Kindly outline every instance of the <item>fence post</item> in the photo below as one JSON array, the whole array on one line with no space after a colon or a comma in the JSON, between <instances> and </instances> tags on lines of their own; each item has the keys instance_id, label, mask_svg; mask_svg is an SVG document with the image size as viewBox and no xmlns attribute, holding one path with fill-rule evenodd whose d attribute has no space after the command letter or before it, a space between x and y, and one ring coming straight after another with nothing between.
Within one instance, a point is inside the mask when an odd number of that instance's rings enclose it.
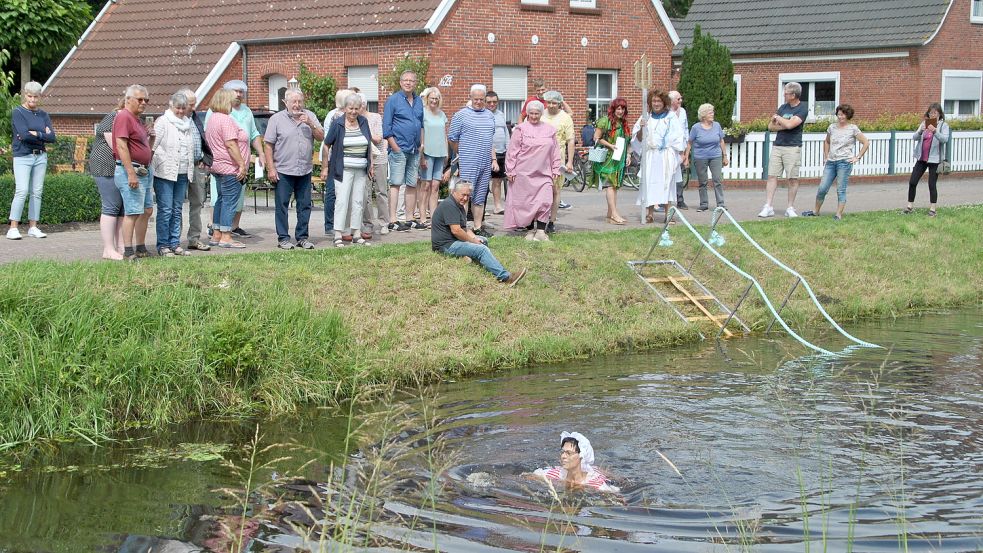
<instances>
[{"instance_id":1,"label":"fence post","mask_svg":"<svg viewBox=\"0 0 983 553\"><path fill-rule=\"evenodd\" d=\"M766 130L764 134L764 139L762 149L762 162L763 163L761 180L767 180L768 176L768 171L770 151L770 131Z\"/></svg>"},{"instance_id":2,"label":"fence post","mask_svg":"<svg viewBox=\"0 0 983 553\"><path fill-rule=\"evenodd\" d=\"M889 148L888 171L888 175L895 175L896 151L896 131L891 129L890 135Z\"/></svg>"}]
</instances>

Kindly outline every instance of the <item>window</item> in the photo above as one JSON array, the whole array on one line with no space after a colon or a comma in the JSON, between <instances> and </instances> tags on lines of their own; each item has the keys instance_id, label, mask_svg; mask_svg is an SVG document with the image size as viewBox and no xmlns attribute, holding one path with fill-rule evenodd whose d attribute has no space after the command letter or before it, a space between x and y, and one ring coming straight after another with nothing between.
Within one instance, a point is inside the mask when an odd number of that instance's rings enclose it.
<instances>
[{"instance_id":1,"label":"window","mask_svg":"<svg viewBox=\"0 0 983 553\"><path fill-rule=\"evenodd\" d=\"M983 0L971 0L971 23L983 23Z\"/></svg>"},{"instance_id":2,"label":"window","mask_svg":"<svg viewBox=\"0 0 983 553\"><path fill-rule=\"evenodd\" d=\"M611 70L589 70L587 73L587 105L589 113L589 117L591 121L596 121L598 117L606 115L611 102L617 95L617 71Z\"/></svg>"},{"instance_id":3,"label":"window","mask_svg":"<svg viewBox=\"0 0 983 553\"><path fill-rule=\"evenodd\" d=\"M505 114L507 122L518 124L522 107L527 97L527 68L523 66L493 66L493 79L492 90L499 96L499 109Z\"/></svg>"},{"instance_id":4,"label":"window","mask_svg":"<svg viewBox=\"0 0 983 553\"><path fill-rule=\"evenodd\" d=\"M736 91L735 102L732 117L733 121L740 121L741 107L741 75L736 73L733 77L733 81L735 86Z\"/></svg>"},{"instance_id":5,"label":"window","mask_svg":"<svg viewBox=\"0 0 983 553\"><path fill-rule=\"evenodd\" d=\"M378 66L352 66L347 68L348 76L348 88L358 88L360 92L365 96L368 104L367 111L374 112L378 112L379 106Z\"/></svg>"},{"instance_id":6,"label":"window","mask_svg":"<svg viewBox=\"0 0 983 553\"><path fill-rule=\"evenodd\" d=\"M945 116L962 117L968 117L980 115L981 86L983 88L983 71L951 70L943 70L942 99Z\"/></svg>"},{"instance_id":7,"label":"window","mask_svg":"<svg viewBox=\"0 0 983 553\"><path fill-rule=\"evenodd\" d=\"M539 5L548 6L549 4L549 0L521 0L521 4L530 5Z\"/></svg>"},{"instance_id":8,"label":"window","mask_svg":"<svg viewBox=\"0 0 983 553\"><path fill-rule=\"evenodd\" d=\"M596 0L570 0L570 8L585 8L592 9L596 8Z\"/></svg>"},{"instance_id":9,"label":"window","mask_svg":"<svg viewBox=\"0 0 983 553\"><path fill-rule=\"evenodd\" d=\"M287 78L279 74L273 74L268 77L269 90L268 103L268 107L270 111L279 111L285 108L284 99L288 84Z\"/></svg>"},{"instance_id":10,"label":"window","mask_svg":"<svg viewBox=\"0 0 983 553\"><path fill-rule=\"evenodd\" d=\"M783 93L783 86L790 82L798 82L802 87L802 93L800 100L808 105L809 110L808 121L811 122L821 118L835 118L835 108L839 101L839 90L840 76L839 72L823 72L821 73L786 73L780 74L778 91L779 105L785 103Z\"/></svg>"}]
</instances>

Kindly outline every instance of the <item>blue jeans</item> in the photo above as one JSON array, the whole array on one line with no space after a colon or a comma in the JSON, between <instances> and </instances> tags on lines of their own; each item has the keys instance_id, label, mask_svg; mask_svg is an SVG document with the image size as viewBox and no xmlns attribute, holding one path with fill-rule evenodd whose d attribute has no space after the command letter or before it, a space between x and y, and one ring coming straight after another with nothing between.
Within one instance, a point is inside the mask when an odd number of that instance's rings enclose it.
<instances>
[{"instance_id":1,"label":"blue jeans","mask_svg":"<svg viewBox=\"0 0 983 553\"><path fill-rule=\"evenodd\" d=\"M26 199L30 193L28 216L28 221L38 221L40 216L41 201L47 162L47 156L45 152L37 155L30 154L25 156L18 156L13 158L13 168L15 180L15 191L8 220L20 222Z\"/></svg>"},{"instance_id":2,"label":"blue jeans","mask_svg":"<svg viewBox=\"0 0 983 553\"><path fill-rule=\"evenodd\" d=\"M114 180L115 184L121 195L124 209L124 214L130 216L144 214L147 208L153 207L153 198L151 192L153 181L152 172L149 167L147 176L137 176L139 185L135 188L130 188L128 181L128 176L126 171L118 162L115 169Z\"/></svg>"},{"instance_id":3,"label":"blue jeans","mask_svg":"<svg viewBox=\"0 0 983 553\"><path fill-rule=\"evenodd\" d=\"M846 192L848 184L848 179L854 165L847 160L840 160L836 161L827 161L825 167L822 179L817 192L817 201L822 203L835 177L838 179L837 191L838 203L842 204L846 204Z\"/></svg>"},{"instance_id":4,"label":"blue jeans","mask_svg":"<svg viewBox=\"0 0 983 553\"><path fill-rule=\"evenodd\" d=\"M333 234L334 216L336 197L334 182L330 175L329 175L324 184L324 229L325 235L331 236Z\"/></svg>"},{"instance_id":5,"label":"blue jeans","mask_svg":"<svg viewBox=\"0 0 983 553\"><path fill-rule=\"evenodd\" d=\"M295 229L295 237L298 242L307 239L309 235L309 223L311 211L312 192L311 187L311 173L299 176L288 175L280 173L275 189L275 226L278 237L278 241L282 242L290 240L289 225L289 204L292 196L296 198L297 223Z\"/></svg>"},{"instance_id":6,"label":"blue jeans","mask_svg":"<svg viewBox=\"0 0 983 553\"><path fill-rule=\"evenodd\" d=\"M235 215L238 202L242 189L241 184L235 175L225 175L215 174L218 193L218 197L213 206L213 227L218 229L221 232L230 232L232 228L232 223Z\"/></svg>"},{"instance_id":7,"label":"blue jeans","mask_svg":"<svg viewBox=\"0 0 983 553\"><path fill-rule=\"evenodd\" d=\"M157 207L156 225L157 245L158 251L164 248L174 249L179 246L182 224L182 218L183 204L187 193L189 181L186 174L178 174L176 182L157 177L154 178L154 188Z\"/></svg>"},{"instance_id":8,"label":"blue jeans","mask_svg":"<svg viewBox=\"0 0 983 553\"><path fill-rule=\"evenodd\" d=\"M460 241L455 241L443 251L445 254L456 257L468 257L477 262L485 269L494 275L497 280L504 281L510 277L510 273L506 270L492 253L486 244L477 244Z\"/></svg>"}]
</instances>

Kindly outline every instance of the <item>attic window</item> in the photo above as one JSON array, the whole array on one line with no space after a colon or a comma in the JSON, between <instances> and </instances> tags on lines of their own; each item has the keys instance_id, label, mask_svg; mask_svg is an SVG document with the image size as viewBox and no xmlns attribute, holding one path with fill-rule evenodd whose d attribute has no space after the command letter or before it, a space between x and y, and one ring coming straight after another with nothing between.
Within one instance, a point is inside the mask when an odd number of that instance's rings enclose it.
<instances>
[{"instance_id":1,"label":"attic window","mask_svg":"<svg viewBox=\"0 0 983 553\"><path fill-rule=\"evenodd\" d=\"M983 23L983 0L972 0L971 3L971 18L970 16L971 23Z\"/></svg>"}]
</instances>

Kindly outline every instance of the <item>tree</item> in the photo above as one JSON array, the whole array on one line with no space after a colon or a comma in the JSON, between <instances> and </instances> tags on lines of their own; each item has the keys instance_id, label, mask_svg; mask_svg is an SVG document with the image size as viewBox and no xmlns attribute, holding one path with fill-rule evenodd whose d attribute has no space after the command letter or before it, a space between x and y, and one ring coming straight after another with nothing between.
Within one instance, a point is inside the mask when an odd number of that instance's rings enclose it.
<instances>
[{"instance_id":1,"label":"tree","mask_svg":"<svg viewBox=\"0 0 983 553\"><path fill-rule=\"evenodd\" d=\"M300 65L298 83L305 97L305 106L323 120L329 111L335 108L335 98L337 90L337 82L332 75L319 76L307 68L302 61Z\"/></svg>"},{"instance_id":2,"label":"tree","mask_svg":"<svg viewBox=\"0 0 983 553\"><path fill-rule=\"evenodd\" d=\"M663 0L663 5L668 15L672 18L677 18L675 19L684 18L687 14L688 10L694 0Z\"/></svg>"},{"instance_id":3,"label":"tree","mask_svg":"<svg viewBox=\"0 0 983 553\"><path fill-rule=\"evenodd\" d=\"M403 72L408 70L416 73L417 77L417 83L415 91L418 94L430 86L427 81L427 75L430 63L428 58L422 56L418 58L412 58L407 54L402 58L398 59L392 71L380 76L379 81L381 85L391 93L393 93L400 90L399 78Z\"/></svg>"},{"instance_id":4,"label":"tree","mask_svg":"<svg viewBox=\"0 0 983 553\"><path fill-rule=\"evenodd\" d=\"M31 68L33 58L48 59L62 53L73 45L92 18L90 6L86 2L75 0L4 0L0 5L0 28L4 28L4 33L0 35L0 47L19 53L21 87L31 80Z\"/></svg>"},{"instance_id":5,"label":"tree","mask_svg":"<svg viewBox=\"0 0 983 553\"><path fill-rule=\"evenodd\" d=\"M732 122L732 115L736 99L736 89L733 80L733 64L728 48L708 34L702 34L700 26L696 25L694 32L692 45L684 49L678 90L687 101L687 105L691 108L689 112L695 114L696 108L705 103L713 104L715 110L715 119L724 127L729 127Z\"/></svg>"}]
</instances>

